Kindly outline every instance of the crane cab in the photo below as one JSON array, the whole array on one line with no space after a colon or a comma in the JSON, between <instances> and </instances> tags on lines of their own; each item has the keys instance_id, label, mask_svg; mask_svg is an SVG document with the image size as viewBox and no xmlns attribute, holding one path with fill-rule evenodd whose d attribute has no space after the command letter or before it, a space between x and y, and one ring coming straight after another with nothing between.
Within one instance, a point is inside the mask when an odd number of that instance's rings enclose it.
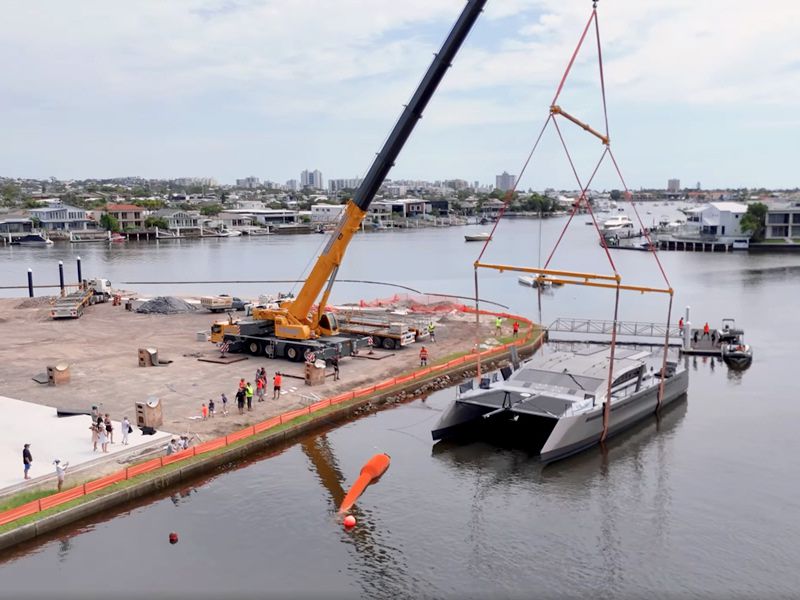
<instances>
[{"instance_id":1,"label":"crane cab","mask_svg":"<svg viewBox=\"0 0 800 600\"><path fill-rule=\"evenodd\" d=\"M332 312L324 312L319 319L319 331L320 335L328 336L333 335L338 335L339 331L337 316Z\"/></svg>"}]
</instances>

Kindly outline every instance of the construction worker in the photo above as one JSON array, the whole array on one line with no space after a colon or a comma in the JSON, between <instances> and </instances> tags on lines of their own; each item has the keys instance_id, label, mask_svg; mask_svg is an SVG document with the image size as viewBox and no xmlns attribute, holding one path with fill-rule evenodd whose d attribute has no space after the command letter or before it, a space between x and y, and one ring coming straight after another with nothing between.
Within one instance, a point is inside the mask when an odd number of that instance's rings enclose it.
<instances>
[{"instance_id":1,"label":"construction worker","mask_svg":"<svg viewBox=\"0 0 800 600\"><path fill-rule=\"evenodd\" d=\"M512 327L513 335L514 338L518 337L519 330L520 326L518 321L515 320Z\"/></svg>"},{"instance_id":2,"label":"construction worker","mask_svg":"<svg viewBox=\"0 0 800 600\"><path fill-rule=\"evenodd\" d=\"M684 321L682 316L679 320L678 325L680 334L682 335L683 334L684 326Z\"/></svg>"},{"instance_id":3,"label":"construction worker","mask_svg":"<svg viewBox=\"0 0 800 600\"><path fill-rule=\"evenodd\" d=\"M419 355L420 361L420 366L426 366L427 364L428 354L428 350L423 346L420 351Z\"/></svg>"},{"instance_id":4,"label":"construction worker","mask_svg":"<svg viewBox=\"0 0 800 600\"><path fill-rule=\"evenodd\" d=\"M247 382L245 388L245 394L248 412L252 410L252 405L254 394L254 390L250 382Z\"/></svg>"},{"instance_id":5,"label":"construction worker","mask_svg":"<svg viewBox=\"0 0 800 600\"><path fill-rule=\"evenodd\" d=\"M708 322L705 322L703 329L703 337L710 337L710 328Z\"/></svg>"},{"instance_id":6,"label":"construction worker","mask_svg":"<svg viewBox=\"0 0 800 600\"><path fill-rule=\"evenodd\" d=\"M495 320L496 332L498 335L502 332L501 331L503 319L499 316L497 316Z\"/></svg>"},{"instance_id":7,"label":"construction worker","mask_svg":"<svg viewBox=\"0 0 800 600\"><path fill-rule=\"evenodd\" d=\"M434 322L430 321L427 327L431 343L435 343L436 342L435 335L435 327Z\"/></svg>"},{"instance_id":8,"label":"construction worker","mask_svg":"<svg viewBox=\"0 0 800 600\"><path fill-rule=\"evenodd\" d=\"M280 372L276 371L276 372L273 378L273 385L274 389L273 394L273 400L276 400L280 398L281 385L282 379Z\"/></svg>"}]
</instances>

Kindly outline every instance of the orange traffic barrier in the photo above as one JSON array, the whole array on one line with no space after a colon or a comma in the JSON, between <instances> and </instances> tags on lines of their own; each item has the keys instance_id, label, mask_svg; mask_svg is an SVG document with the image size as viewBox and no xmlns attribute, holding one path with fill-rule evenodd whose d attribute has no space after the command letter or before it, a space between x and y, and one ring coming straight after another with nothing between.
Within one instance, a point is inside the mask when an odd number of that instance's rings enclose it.
<instances>
[{"instance_id":1,"label":"orange traffic barrier","mask_svg":"<svg viewBox=\"0 0 800 600\"><path fill-rule=\"evenodd\" d=\"M73 500L85 495L83 486L81 485L68 490L51 495L40 499L39 504L40 510L44 511L48 509Z\"/></svg>"},{"instance_id":2,"label":"orange traffic barrier","mask_svg":"<svg viewBox=\"0 0 800 600\"><path fill-rule=\"evenodd\" d=\"M345 392L347 393L340 394L331 398L330 399L331 404L336 404L353 399L353 392Z\"/></svg>"},{"instance_id":3,"label":"orange traffic barrier","mask_svg":"<svg viewBox=\"0 0 800 600\"><path fill-rule=\"evenodd\" d=\"M388 468L390 464L390 457L386 454L376 454L365 463L361 470L358 478L345 497L339 509L340 513L348 511L363 493L368 486L378 480Z\"/></svg>"},{"instance_id":4,"label":"orange traffic barrier","mask_svg":"<svg viewBox=\"0 0 800 600\"><path fill-rule=\"evenodd\" d=\"M324 399L309 406L309 412L315 412L323 409L329 407L331 403L329 399Z\"/></svg>"},{"instance_id":5,"label":"orange traffic barrier","mask_svg":"<svg viewBox=\"0 0 800 600\"><path fill-rule=\"evenodd\" d=\"M303 408L290 411L281 415L281 422L285 423L293 419L298 417L309 413L308 408Z\"/></svg>"},{"instance_id":6,"label":"orange traffic barrier","mask_svg":"<svg viewBox=\"0 0 800 600\"><path fill-rule=\"evenodd\" d=\"M0 526L7 524L16 520L36 513L40 511L40 500L35 500L14 508L0 513Z\"/></svg>"}]
</instances>

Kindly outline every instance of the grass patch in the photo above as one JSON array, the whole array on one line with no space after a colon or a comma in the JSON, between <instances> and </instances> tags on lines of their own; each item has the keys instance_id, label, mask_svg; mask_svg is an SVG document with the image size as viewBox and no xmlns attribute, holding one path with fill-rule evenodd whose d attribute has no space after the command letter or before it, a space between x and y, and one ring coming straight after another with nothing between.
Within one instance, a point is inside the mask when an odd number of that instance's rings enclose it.
<instances>
[{"instance_id":1,"label":"grass patch","mask_svg":"<svg viewBox=\"0 0 800 600\"><path fill-rule=\"evenodd\" d=\"M0 512L21 506L25 504L52 494L54 490L44 489L22 492L21 492L12 496L7 497L0 501Z\"/></svg>"}]
</instances>

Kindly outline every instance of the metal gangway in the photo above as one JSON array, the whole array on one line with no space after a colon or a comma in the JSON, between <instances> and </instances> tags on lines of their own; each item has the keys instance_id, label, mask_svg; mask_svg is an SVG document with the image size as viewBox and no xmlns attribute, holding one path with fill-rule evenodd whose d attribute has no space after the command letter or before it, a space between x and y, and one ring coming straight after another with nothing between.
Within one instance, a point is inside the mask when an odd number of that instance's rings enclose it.
<instances>
[{"instance_id":1,"label":"metal gangway","mask_svg":"<svg viewBox=\"0 0 800 600\"><path fill-rule=\"evenodd\" d=\"M651 338L655 340L664 340L668 328L670 338L675 340L675 345L679 345L683 335L678 326L670 326L664 323L629 321L616 321L616 333L618 337L628 337ZM585 334L599 336L610 336L614 330L614 322L610 320L582 319L567 318L557 318L547 327L548 335L552 340L551 333L556 332L575 334Z\"/></svg>"}]
</instances>

